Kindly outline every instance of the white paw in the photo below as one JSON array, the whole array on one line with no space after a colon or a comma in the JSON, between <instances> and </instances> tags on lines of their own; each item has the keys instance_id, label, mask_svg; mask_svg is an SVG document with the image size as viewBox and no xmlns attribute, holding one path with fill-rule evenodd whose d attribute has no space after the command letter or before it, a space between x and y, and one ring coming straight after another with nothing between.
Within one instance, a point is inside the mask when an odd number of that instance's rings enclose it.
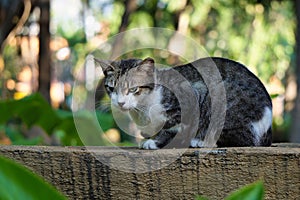
<instances>
[{"instance_id":1,"label":"white paw","mask_svg":"<svg viewBox=\"0 0 300 200\"><path fill-rule=\"evenodd\" d=\"M190 145L190 146L194 148L199 147L204 147L204 142L201 140L197 138L195 138L191 140Z\"/></svg>"},{"instance_id":2,"label":"white paw","mask_svg":"<svg viewBox=\"0 0 300 200\"><path fill-rule=\"evenodd\" d=\"M153 149L151 150L155 149L158 149L157 144L156 146L155 140L149 139L145 141L142 145L142 149Z\"/></svg>"},{"instance_id":3,"label":"white paw","mask_svg":"<svg viewBox=\"0 0 300 200\"><path fill-rule=\"evenodd\" d=\"M195 138L193 138L190 143L190 146L194 148L197 147L198 142L199 140Z\"/></svg>"}]
</instances>

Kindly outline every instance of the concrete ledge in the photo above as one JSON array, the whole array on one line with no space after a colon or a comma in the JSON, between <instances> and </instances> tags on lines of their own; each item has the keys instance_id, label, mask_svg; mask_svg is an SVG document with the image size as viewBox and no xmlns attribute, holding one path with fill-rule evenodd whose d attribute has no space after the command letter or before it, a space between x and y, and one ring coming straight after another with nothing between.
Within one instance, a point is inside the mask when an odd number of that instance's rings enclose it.
<instances>
[{"instance_id":1,"label":"concrete ledge","mask_svg":"<svg viewBox=\"0 0 300 200\"><path fill-rule=\"evenodd\" d=\"M212 199L222 199L230 192L242 186L260 179L265 182L266 195L265 199L300 199L300 144L277 144L272 147L239 148L187 149L183 154L181 150L173 149L154 151L149 151L132 148L88 147L50 147L28 146L0 146L0 154L23 164L33 171L42 176L71 199L193 199L197 195L202 195ZM164 168L156 170L157 165Z\"/></svg>"}]
</instances>

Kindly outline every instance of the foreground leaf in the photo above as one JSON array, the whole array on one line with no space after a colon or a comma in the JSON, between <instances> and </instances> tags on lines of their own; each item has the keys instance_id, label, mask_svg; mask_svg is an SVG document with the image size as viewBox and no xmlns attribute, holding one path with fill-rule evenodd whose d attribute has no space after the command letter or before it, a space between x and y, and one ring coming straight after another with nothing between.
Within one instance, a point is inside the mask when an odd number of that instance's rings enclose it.
<instances>
[{"instance_id":1,"label":"foreground leaf","mask_svg":"<svg viewBox=\"0 0 300 200\"><path fill-rule=\"evenodd\" d=\"M207 200L209 199L201 196L197 196L196 199L197 200Z\"/></svg>"},{"instance_id":2,"label":"foreground leaf","mask_svg":"<svg viewBox=\"0 0 300 200\"><path fill-rule=\"evenodd\" d=\"M245 186L228 196L225 200L263 200L264 196L264 187L262 181L259 181L246 186Z\"/></svg>"},{"instance_id":3,"label":"foreground leaf","mask_svg":"<svg viewBox=\"0 0 300 200\"><path fill-rule=\"evenodd\" d=\"M56 199L54 200L67 199L57 191L54 187L47 183L41 178L28 170L24 167L12 161L0 156L0 199L15 200L20 200L18 199L27 200L37 200L41 199L46 200L51 200Z\"/></svg>"}]
</instances>

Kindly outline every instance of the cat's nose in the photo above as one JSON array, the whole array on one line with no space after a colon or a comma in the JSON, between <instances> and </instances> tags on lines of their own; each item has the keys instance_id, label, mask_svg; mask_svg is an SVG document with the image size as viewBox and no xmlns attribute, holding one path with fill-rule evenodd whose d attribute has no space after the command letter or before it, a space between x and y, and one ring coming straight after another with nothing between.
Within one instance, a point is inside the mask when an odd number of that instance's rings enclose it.
<instances>
[{"instance_id":1,"label":"cat's nose","mask_svg":"<svg viewBox=\"0 0 300 200\"><path fill-rule=\"evenodd\" d=\"M125 103L126 102L118 102L118 105L121 107L123 107Z\"/></svg>"}]
</instances>

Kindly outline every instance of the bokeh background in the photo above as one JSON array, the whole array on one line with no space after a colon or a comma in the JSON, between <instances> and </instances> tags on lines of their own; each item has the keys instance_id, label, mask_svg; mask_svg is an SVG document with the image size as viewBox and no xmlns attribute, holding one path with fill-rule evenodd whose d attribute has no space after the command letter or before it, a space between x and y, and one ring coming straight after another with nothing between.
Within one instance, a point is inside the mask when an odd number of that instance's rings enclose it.
<instances>
[{"instance_id":1,"label":"bokeh background","mask_svg":"<svg viewBox=\"0 0 300 200\"><path fill-rule=\"evenodd\" d=\"M85 96L89 85L74 85L75 77L81 77L83 82L87 82L91 76L85 64L86 56L117 33L135 28L160 27L175 30L182 34L192 38L204 47L210 56L224 57L238 61L246 65L255 74L260 78L271 95L273 103L273 119L274 142L300 142L300 100L299 89L300 69L299 52L300 40L297 36L299 31L300 3L290 0L277 1L265 0L184 0L180 1L172 0L64 0L0 0L0 131L0 144L57 145L83 145L79 138L73 121L71 100L75 91ZM104 93L99 95L103 100L98 104L97 118L104 131L103 135L98 136L104 141L101 145L135 145L135 139L127 135L117 128L110 111L107 97ZM158 52L156 56L150 51L131 52L126 56L144 58L148 56L161 57L165 64L175 64L176 60L164 52ZM89 124L90 113L82 111L79 115L89 128L87 132L94 131L93 124ZM97 70L93 73L96 77L101 76L101 70Z\"/></svg>"}]
</instances>

